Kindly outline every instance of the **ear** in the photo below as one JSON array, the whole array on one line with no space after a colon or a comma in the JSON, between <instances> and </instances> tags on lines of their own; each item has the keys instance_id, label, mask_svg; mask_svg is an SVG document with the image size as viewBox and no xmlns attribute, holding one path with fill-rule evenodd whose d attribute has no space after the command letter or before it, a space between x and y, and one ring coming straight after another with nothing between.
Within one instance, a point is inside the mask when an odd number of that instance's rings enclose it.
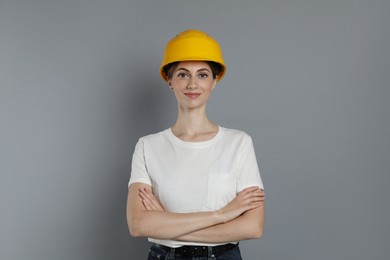
<instances>
[{"instance_id":1,"label":"ear","mask_svg":"<svg viewBox=\"0 0 390 260\"><path fill-rule=\"evenodd\" d=\"M173 91L173 88L170 81L168 81L168 85L171 91L172 89Z\"/></svg>"},{"instance_id":2,"label":"ear","mask_svg":"<svg viewBox=\"0 0 390 260\"><path fill-rule=\"evenodd\" d=\"M215 78L214 80L214 84L213 82L212 91L216 86L217 82Z\"/></svg>"}]
</instances>

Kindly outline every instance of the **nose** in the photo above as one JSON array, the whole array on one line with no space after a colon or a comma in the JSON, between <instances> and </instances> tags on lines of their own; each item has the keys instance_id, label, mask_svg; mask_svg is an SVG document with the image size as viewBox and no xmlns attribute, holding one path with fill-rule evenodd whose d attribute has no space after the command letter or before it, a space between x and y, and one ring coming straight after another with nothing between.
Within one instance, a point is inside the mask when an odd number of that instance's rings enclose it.
<instances>
[{"instance_id":1,"label":"nose","mask_svg":"<svg viewBox=\"0 0 390 260\"><path fill-rule=\"evenodd\" d=\"M196 81L194 78L195 77L190 76L192 77L189 77L188 83L186 87L186 88L191 90L197 88Z\"/></svg>"}]
</instances>

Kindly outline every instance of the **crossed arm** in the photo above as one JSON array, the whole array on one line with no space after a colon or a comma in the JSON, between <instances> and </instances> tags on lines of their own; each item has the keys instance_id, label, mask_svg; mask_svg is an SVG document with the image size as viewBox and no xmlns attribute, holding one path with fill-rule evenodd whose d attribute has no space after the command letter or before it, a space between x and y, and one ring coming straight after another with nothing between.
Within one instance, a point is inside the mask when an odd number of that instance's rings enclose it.
<instances>
[{"instance_id":1,"label":"crossed arm","mask_svg":"<svg viewBox=\"0 0 390 260\"><path fill-rule=\"evenodd\" d=\"M261 237L263 231L264 215L264 192L257 187L251 187L239 192L235 198L223 208L216 211L189 213L176 213L166 212L151 190L151 186L140 183L132 183L129 188L127 207L127 219L131 235L136 237L141 236L150 237L158 239L168 239L186 241L209 243L221 243Z\"/></svg>"}]
</instances>

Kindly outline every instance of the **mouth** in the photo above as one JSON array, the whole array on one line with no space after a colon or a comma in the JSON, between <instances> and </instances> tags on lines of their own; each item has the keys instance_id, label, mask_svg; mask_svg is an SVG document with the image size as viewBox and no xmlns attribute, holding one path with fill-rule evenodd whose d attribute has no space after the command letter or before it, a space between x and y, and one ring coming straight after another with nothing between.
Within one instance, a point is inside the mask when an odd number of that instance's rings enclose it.
<instances>
[{"instance_id":1,"label":"mouth","mask_svg":"<svg viewBox=\"0 0 390 260\"><path fill-rule=\"evenodd\" d=\"M200 93L184 93L186 96L192 99L194 99L200 96L202 94Z\"/></svg>"}]
</instances>

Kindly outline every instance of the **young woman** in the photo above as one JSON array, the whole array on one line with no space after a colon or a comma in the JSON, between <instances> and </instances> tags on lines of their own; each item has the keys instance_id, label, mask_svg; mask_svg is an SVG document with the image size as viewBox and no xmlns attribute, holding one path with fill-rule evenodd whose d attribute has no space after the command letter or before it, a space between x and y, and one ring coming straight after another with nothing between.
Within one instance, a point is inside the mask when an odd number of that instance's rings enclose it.
<instances>
[{"instance_id":1,"label":"young woman","mask_svg":"<svg viewBox=\"0 0 390 260\"><path fill-rule=\"evenodd\" d=\"M209 120L206 113L206 105L209 97L218 82L225 75L225 66L219 44L207 34L198 30L187 30L177 35L167 44L160 71L162 77L176 97L178 106L178 115L175 124L164 131L140 138L135 148L132 164L127 207L127 218L131 235L135 237L148 237L152 244L148 259L204 259L231 260L241 259L238 241L262 237L264 219L264 192L251 137L242 131L224 128Z\"/></svg>"}]
</instances>

